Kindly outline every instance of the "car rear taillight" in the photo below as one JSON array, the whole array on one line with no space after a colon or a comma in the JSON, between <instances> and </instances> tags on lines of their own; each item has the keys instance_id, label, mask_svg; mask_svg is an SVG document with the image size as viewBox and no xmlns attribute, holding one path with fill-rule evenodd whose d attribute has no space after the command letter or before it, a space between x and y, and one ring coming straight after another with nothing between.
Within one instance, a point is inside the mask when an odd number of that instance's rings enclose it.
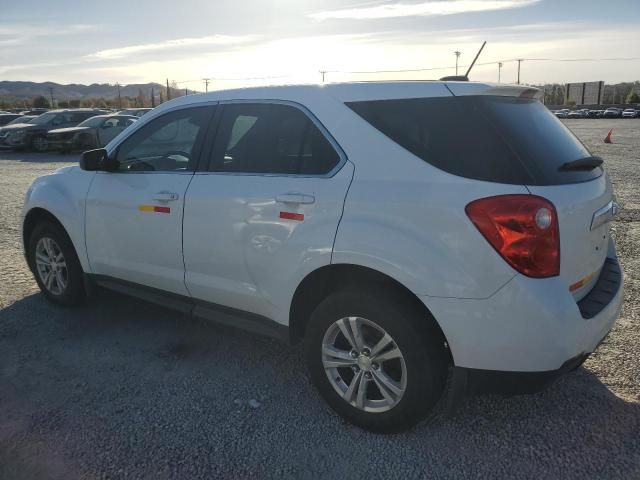
<instances>
[{"instance_id":1,"label":"car rear taillight","mask_svg":"<svg viewBox=\"0 0 640 480\"><path fill-rule=\"evenodd\" d=\"M517 271L527 276L535 278L545 278L559 275L560 263L559 228L556 210L552 203L542 197L531 195L503 195L476 200L468 204L465 209L468 216L481 233L499 254Z\"/></svg>"}]
</instances>

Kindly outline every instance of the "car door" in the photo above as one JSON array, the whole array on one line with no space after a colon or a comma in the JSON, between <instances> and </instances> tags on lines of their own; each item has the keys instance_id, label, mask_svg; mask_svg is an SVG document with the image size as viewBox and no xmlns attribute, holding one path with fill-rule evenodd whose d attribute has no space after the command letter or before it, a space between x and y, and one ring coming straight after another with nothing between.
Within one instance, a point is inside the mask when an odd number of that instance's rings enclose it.
<instances>
[{"instance_id":1,"label":"car door","mask_svg":"<svg viewBox=\"0 0 640 480\"><path fill-rule=\"evenodd\" d=\"M138 128L109 153L119 164L118 172L97 172L89 190L86 203L86 243L92 273L112 277L185 295L187 291L184 284L184 269L182 253L182 225L184 197L198 158L205 132L214 110L215 106L198 106L174 110L157 117Z\"/></svg>"},{"instance_id":2,"label":"car door","mask_svg":"<svg viewBox=\"0 0 640 480\"><path fill-rule=\"evenodd\" d=\"M322 125L305 109L294 104L259 102L233 102L222 105L218 118L216 139L207 171L197 172L188 190L185 203L184 240L185 282L192 296L204 302L201 308L208 308L211 303L251 312L286 324L291 295L304 276L316 268L330 263L332 248L346 193L353 174L353 167Z\"/></svg>"}]
</instances>

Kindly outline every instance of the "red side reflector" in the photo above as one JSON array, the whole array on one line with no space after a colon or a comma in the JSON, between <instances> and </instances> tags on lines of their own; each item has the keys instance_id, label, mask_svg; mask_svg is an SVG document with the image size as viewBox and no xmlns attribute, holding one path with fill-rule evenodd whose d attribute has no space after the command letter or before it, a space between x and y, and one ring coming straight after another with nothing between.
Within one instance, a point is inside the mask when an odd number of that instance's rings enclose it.
<instances>
[{"instance_id":1,"label":"red side reflector","mask_svg":"<svg viewBox=\"0 0 640 480\"><path fill-rule=\"evenodd\" d=\"M304 219L304 214L297 213L291 212L285 212L281 211L279 215L281 219L285 219L299 221L303 221Z\"/></svg>"},{"instance_id":2,"label":"red side reflector","mask_svg":"<svg viewBox=\"0 0 640 480\"><path fill-rule=\"evenodd\" d=\"M153 209L154 212L159 213L170 213L170 207L158 206L154 206Z\"/></svg>"}]
</instances>

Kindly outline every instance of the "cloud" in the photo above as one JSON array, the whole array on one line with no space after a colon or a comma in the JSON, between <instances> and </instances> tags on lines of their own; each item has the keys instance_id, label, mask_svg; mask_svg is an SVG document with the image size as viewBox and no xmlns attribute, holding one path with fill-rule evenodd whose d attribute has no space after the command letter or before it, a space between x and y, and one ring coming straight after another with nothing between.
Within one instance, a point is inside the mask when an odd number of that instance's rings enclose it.
<instances>
[{"instance_id":1,"label":"cloud","mask_svg":"<svg viewBox=\"0 0 640 480\"><path fill-rule=\"evenodd\" d=\"M393 18L417 16L437 16L518 8L530 5L538 2L541 0L453 0L449 1L437 0L431 0L418 3L386 3L378 5L323 11L306 14L310 18L320 21L331 19L346 19L359 20Z\"/></svg>"},{"instance_id":2,"label":"cloud","mask_svg":"<svg viewBox=\"0 0 640 480\"><path fill-rule=\"evenodd\" d=\"M89 55L89 57L104 59L111 59L120 58L141 53L189 47L206 46L223 46L242 45L256 41L260 37L256 35L228 36L227 35L215 35L211 36L183 38L167 40L161 42L135 45L111 49L102 50Z\"/></svg>"}]
</instances>

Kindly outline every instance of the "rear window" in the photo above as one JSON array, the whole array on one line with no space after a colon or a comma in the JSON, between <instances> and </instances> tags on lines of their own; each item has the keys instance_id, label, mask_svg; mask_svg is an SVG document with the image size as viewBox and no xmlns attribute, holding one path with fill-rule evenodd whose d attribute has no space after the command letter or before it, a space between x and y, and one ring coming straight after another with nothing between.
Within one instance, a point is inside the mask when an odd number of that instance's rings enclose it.
<instances>
[{"instance_id":1,"label":"rear window","mask_svg":"<svg viewBox=\"0 0 640 480\"><path fill-rule=\"evenodd\" d=\"M428 98L350 102L348 106L365 120L392 140L428 163L449 173L468 178L501 183L533 185L554 185L586 181L600 176L603 170L600 166L592 170L559 170L563 164L591 156L585 146L539 101L527 98L488 96L466 96L462 97Z\"/></svg>"}]
</instances>

